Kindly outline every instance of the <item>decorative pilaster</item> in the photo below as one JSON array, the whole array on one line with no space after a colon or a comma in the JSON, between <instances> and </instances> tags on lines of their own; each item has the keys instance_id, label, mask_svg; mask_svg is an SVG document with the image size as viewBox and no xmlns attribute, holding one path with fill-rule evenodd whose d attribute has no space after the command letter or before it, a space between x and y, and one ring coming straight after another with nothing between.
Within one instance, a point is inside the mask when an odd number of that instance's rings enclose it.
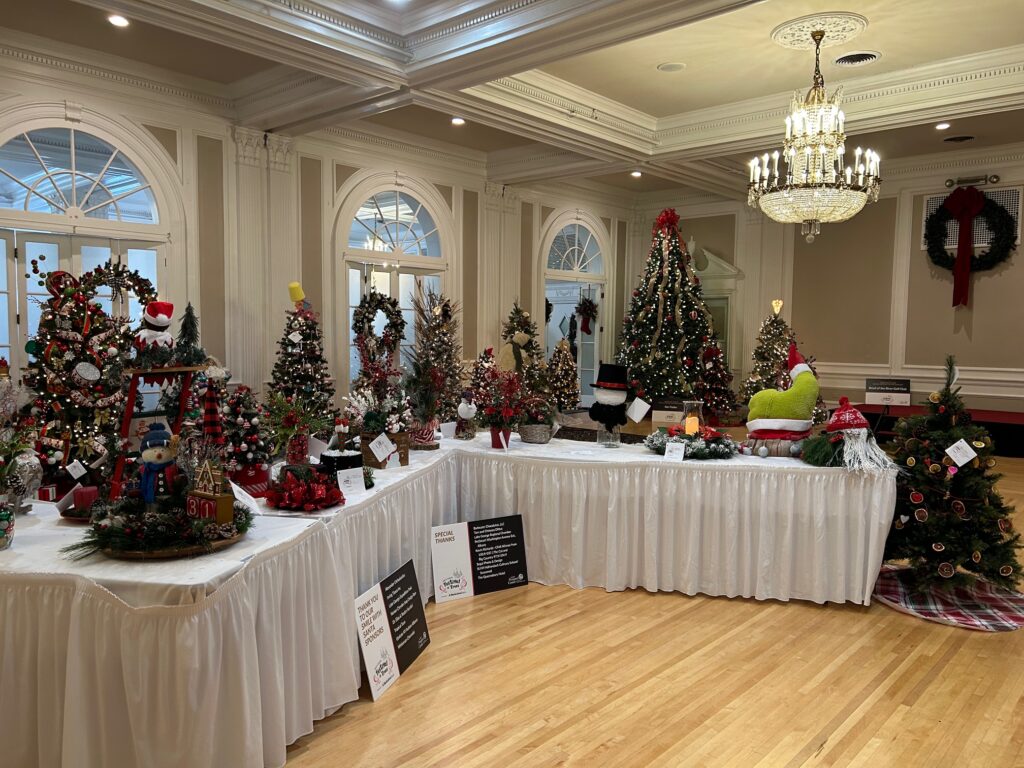
<instances>
[{"instance_id":1,"label":"decorative pilaster","mask_svg":"<svg viewBox=\"0 0 1024 768\"><path fill-rule=\"evenodd\" d=\"M267 134L268 184L268 207L267 216L269 239L269 258L272 269L266 274L268 339L276 339L283 323L285 311L293 306L288 297L287 283L301 279L301 261L299 249L298 223L297 166L291 138L271 134ZM272 367L274 349L271 341L268 365ZM322 312L323 307L314 307L315 311Z\"/></svg>"}]
</instances>

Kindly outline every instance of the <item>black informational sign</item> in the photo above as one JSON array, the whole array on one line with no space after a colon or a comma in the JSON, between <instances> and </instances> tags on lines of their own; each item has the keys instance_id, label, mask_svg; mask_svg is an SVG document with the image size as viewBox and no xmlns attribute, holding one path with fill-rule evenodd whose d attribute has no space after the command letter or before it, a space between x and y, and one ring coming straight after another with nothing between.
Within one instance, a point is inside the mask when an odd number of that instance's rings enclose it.
<instances>
[{"instance_id":1,"label":"black informational sign","mask_svg":"<svg viewBox=\"0 0 1024 768\"><path fill-rule=\"evenodd\" d=\"M474 594L482 594L525 585L528 581L525 544L521 515L516 515L468 523L470 559Z\"/></svg>"},{"instance_id":2,"label":"black informational sign","mask_svg":"<svg viewBox=\"0 0 1024 768\"><path fill-rule=\"evenodd\" d=\"M911 397L911 380L898 378L866 378L865 402L869 404L896 405L909 405Z\"/></svg>"},{"instance_id":3,"label":"black informational sign","mask_svg":"<svg viewBox=\"0 0 1024 768\"><path fill-rule=\"evenodd\" d=\"M379 583L398 665L399 674L404 673L430 642L427 626L413 561L410 560Z\"/></svg>"}]
</instances>

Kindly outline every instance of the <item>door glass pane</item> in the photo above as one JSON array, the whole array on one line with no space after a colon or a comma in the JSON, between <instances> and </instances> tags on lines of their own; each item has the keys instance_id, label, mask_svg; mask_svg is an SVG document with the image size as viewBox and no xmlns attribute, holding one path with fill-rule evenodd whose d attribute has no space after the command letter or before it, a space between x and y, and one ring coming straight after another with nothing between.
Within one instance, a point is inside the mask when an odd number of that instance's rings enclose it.
<instances>
[{"instance_id":1,"label":"door glass pane","mask_svg":"<svg viewBox=\"0 0 1024 768\"><path fill-rule=\"evenodd\" d=\"M385 296L391 297L391 290L390 273L381 271L372 271L370 275L370 287Z\"/></svg>"},{"instance_id":2,"label":"door glass pane","mask_svg":"<svg viewBox=\"0 0 1024 768\"><path fill-rule=\"evenodd\" d=\"M25 241L24 246L26 270L26 292L27 298L26 317L27 323L25 332L28 337L36 336L42 311L41 304L47 300L49 295L44 286L40 285L42 275L36 275L31 272L31 260L38 260L40 272L44 274L60 269L59 258L59 246L55 243Z\"/></svg>"},{"instance_id":3,"label":"door glass pane","mask_svg":"<svg viewBox=\"0 0 1024 768\"><path fill-rule=\"evenodd\" d=\"M156 286L158 281L157 272L157 251L154 249L139 249L129 248L127 252L127 264L130 269L137 271L145 278Z\"/></svg>"},{"instance_id":4,"label":"door glass pane","mask_svg":"<svg viewBox=\"0 0 1024 768\"><path fill-rule=\"evenodd\" d=\"M10 345L10 330L8 321L9 315L9 298L8 294L4 292L0 292L0 345L5 346ZM9 361L9 356L5 356Z\"/></svg>"},{"instance_id":5,"label":"door glass pane","mask_svg":"<svg viewBox=\"0 0 1024 768\"><path fill-rule=\"evenodd\" d=\"M82 273L87 272L106 265L110 259L111 249L107 246L83 245L80 249L82 260ZM109 289L99 291L100 294L109 295Z\"/></svg>"}]
</instances>

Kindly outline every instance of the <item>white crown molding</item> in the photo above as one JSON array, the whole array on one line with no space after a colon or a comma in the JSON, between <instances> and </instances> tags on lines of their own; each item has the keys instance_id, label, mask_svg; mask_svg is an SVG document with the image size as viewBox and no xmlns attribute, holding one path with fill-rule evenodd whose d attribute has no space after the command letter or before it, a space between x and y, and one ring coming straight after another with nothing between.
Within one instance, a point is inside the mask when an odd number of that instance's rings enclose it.
<instances>
[{"instance_id":1,"label":"white crown molding","mask_svg":"<svg viewBox=\"0 0 1024 768\"><path fill-rule=\"evenodd\" d=\"M364 155L369 147L375 149L425 160L444 167L456 167L481 176L485 169L485 153L451 147L438 142L428 142L421 137L376 127L372 133L345 126L323 128L315 136L329 143Z\"/></svg>"}]
</instances>

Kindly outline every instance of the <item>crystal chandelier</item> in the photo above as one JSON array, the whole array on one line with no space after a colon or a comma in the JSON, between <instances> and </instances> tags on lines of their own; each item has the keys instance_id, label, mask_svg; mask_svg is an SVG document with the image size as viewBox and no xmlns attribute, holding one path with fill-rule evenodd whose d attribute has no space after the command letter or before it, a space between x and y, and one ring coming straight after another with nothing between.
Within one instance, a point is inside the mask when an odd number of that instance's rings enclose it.
<instances>
[{"instance_id":1,"label":"crystal chandelier","mask_svg":"<svg viewBox=\"0 0 1024 768\"><path fill-rule=\"evenodd\" d=\"M852 165L845 148L844 114L840 109L841 85L829 98L826 93L824 79L820 71L820 47L825 32L816 30L811 36L815 45L815 68L812 88L803 96L795 92L790 115L786 117L786 134L781 154L778 150L752 159L749 164L748 205L761 209L769 218L782 223L802 223L801 231L809 244L819 234L821 222L841 222L853 218L867 203L877 201L881 185L879 156L871 150L854 149ZM780 171L780 158L785 167Z\"/></svg>"}]
</instances>

